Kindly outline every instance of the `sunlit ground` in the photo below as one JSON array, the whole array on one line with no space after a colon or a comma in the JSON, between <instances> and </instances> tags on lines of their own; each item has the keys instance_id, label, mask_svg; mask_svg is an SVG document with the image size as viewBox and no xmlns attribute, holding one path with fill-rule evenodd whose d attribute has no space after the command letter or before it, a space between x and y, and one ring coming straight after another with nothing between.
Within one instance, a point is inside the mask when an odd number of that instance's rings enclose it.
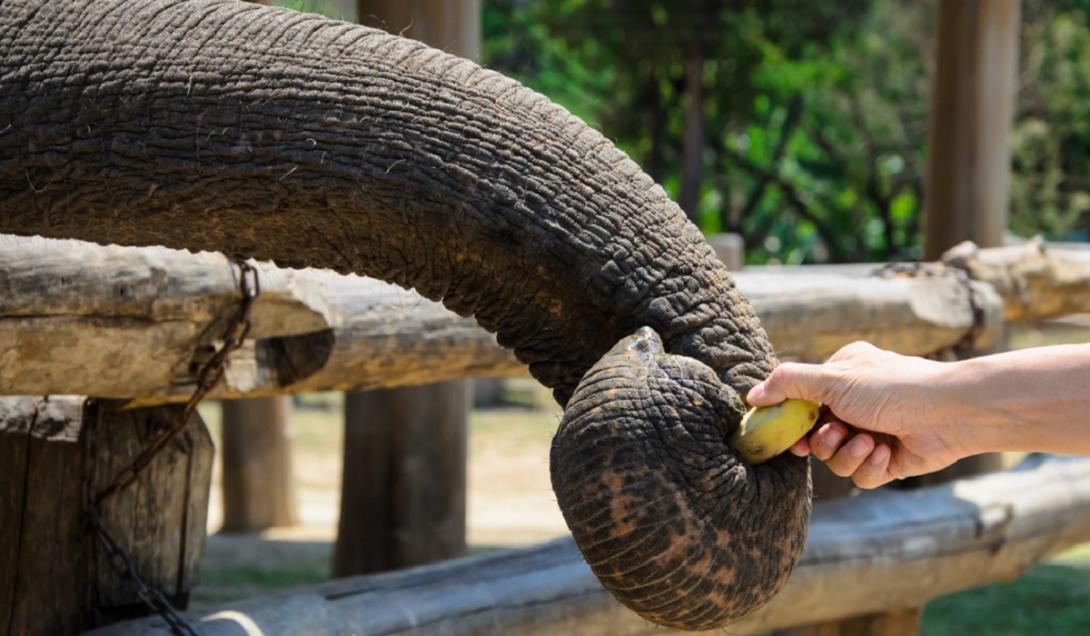
<instances>
[{"instance_id":1,"label":"sunlit ground","mask_svg":"<svg viewBox=\"0 0 1090 636\"><path fill-rule=\"evenodd\" d=\"M330 393L306 397L308 408L295 410L291 419L296 480L303 524L296 528L276 529L259 536L210 536L200 585L193 594L193 607L203 607L284 587L320 582L328 579L331 547L335 532L340 483L341 407L339 394ZM468 498L468 536L472 552L529 545L567 532L549 485L547 460L550 439L561 414L545 393L529 380L514 380L509 396L517 405L471 413ZM923 630L924 634L1090 634L1090 545L1073 549L1045 564L1039 565L1017 581L993 585L937 599L926 607ZM1088 332L1081 325L1061 325L1013 333L1012 345L1025 346L1088 340ZM222 516L217 465L210 514L210 531L217 529ZM219 408L215 404L202 406L202 412L217 439L219 432Z\"/></svg>"}]
</instances>

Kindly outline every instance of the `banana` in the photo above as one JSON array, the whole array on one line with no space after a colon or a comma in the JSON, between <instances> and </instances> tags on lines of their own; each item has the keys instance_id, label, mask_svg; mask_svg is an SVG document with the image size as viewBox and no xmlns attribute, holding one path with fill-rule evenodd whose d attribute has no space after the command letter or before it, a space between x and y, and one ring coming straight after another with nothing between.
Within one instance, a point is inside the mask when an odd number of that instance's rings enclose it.
<instances>
[{"instance_id":1,"label":"banana","mask_svg":"<svg viewBox=\"0 0 1090 636\"><path fill-rule=\"evenodd\" d=\"M774 406L751 408L744 416L739 426L730 439L730 444L747 463L760 464L784 452L805 435L813 427L818 417L821 403L800 399L789 399Z\"/></svg>"}]
</instances>

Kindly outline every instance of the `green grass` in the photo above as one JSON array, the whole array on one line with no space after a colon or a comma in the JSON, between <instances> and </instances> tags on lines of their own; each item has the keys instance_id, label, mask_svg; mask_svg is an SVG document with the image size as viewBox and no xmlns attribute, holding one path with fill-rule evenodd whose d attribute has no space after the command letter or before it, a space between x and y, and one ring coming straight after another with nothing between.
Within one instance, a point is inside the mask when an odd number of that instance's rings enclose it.
<instances>
[{"instance_id":1,"label":"green grass","mask_svg":"<svg viewBox=\"0 0 1090 636\"><path fill-rule=\"evenodd\" d=\"M933 601L926 606L921 633L930 636L974 634L1004 635L1057 634L1090 634L1090 569L1061 561L1037 566L1015 582L996 584L947 596ZM1081 548L1084 554L1088 552L1087 548Z\"/></svg>"},{"instance_id":2,"label":"green grass","mask_svg":"<svg viewBox=\"0 0 1090 636\"><path fill-rule=\"evenodd\" d=\"M296 565L285 567L268 567L244 566L219 568L206 566L202 572L199 585L191 592L190 609L200 609L281 590L287 590L301 586L321 583L329 580L329 565L325 562L312 565Z\"/></svg>"}]
</instances>

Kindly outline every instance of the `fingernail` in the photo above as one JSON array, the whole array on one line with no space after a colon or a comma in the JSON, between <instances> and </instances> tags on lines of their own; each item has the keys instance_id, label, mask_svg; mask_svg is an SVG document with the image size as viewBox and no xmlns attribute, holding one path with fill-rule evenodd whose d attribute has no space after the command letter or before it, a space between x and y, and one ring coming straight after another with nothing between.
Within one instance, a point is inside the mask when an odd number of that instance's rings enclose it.
<instances>
[{"instance_id":1,"label":"fingernail","mask_svg":"<svg viewBox=\"0 0 1090 636\"><path fill-rule=\"evenodd\" d=\"M823 444L828 447L835 450L839 445L843 439L844 436L836 429L829 429L822 437Z\"/></svg>"},{"instance_id":2,"label":"fingernail","mask_svg":"<svg viewBox=\"0 0 1090 636\"><path fill-rule=\"evenodd\" d=\"M886 461L886 452L882 450L885 447L878 447L872 454L869 460L869 463L876 466L880 465Z\"/></svg>"},{"instance_id":3,"label":"fingernail","mask_svg":"<svg viewBox=\"0 0 1090 636\"><path fill-rule=\"evenodd\" d=\"M764 394L765 390L765 386L763 382L752 387L747 396L747 400L752 402L752 401L760 398Z\"/></svg>"},{"instance_id":4,"label":"fingernail","mask_svg":"<svg viewBox=\"0 0 1090 636\"><path fill-rule=\"evenodd\" d=\"M870 450L869 446L863 438L858 437L849 444L849 452L852 457L858 458L862 458L867 455Z\"/></svg>"}]
</instances>

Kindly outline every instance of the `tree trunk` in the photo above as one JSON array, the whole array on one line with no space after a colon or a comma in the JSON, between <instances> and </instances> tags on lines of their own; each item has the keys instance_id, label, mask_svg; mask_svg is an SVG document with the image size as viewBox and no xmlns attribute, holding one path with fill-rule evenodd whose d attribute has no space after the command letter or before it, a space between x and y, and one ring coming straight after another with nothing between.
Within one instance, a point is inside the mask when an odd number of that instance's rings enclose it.
<instances>
[{"instance_id":1,"label":"tree trunk","mask_svg":"<svg viewBox=\"0 0 1090 636\"><path fill-rule=\"evenodd\" d=\"M0 618L0 634L70 634L98 625L149 613L132 586L112 569L100 544L87 523L86 500L104 488L156 433L171 423L182 407L173 406L121 411L117 402L90 401L68 395L43 398L18 397L0 398ZM186 430L142 471L137 481L106 499L100 507L101 524L116 543L131 555L140 578L157 589L177 608L184 608L196 579L205 539L205 528L213 452L211 439L199 416L193 413Z\"/></svg>"},{"instance_id":2,"label":"tree trunk","mask_svg":"<svg viewBox=\"0 0 1090 636\"><path fill-rule=\"evenodd\" d=\"M222 530L228 532L254 532L275 526L291 526L298 522L287 417L288 397L270 397L222 402L222 446L223 468L222 486L224 516Z\"/></svg>"},{"instance_id":3,"label":"tree trunk","mask_svg":"<svg viewBox=\"0 0 1090 636\"><path fill-rule=\"evenodd\" d=\"M402 568L461 555L465 551L466 415L470 395L465 380L438 384L346 394L345 444L341 508L332 572L337 577Z\"/></svg>"}]
</instances>

